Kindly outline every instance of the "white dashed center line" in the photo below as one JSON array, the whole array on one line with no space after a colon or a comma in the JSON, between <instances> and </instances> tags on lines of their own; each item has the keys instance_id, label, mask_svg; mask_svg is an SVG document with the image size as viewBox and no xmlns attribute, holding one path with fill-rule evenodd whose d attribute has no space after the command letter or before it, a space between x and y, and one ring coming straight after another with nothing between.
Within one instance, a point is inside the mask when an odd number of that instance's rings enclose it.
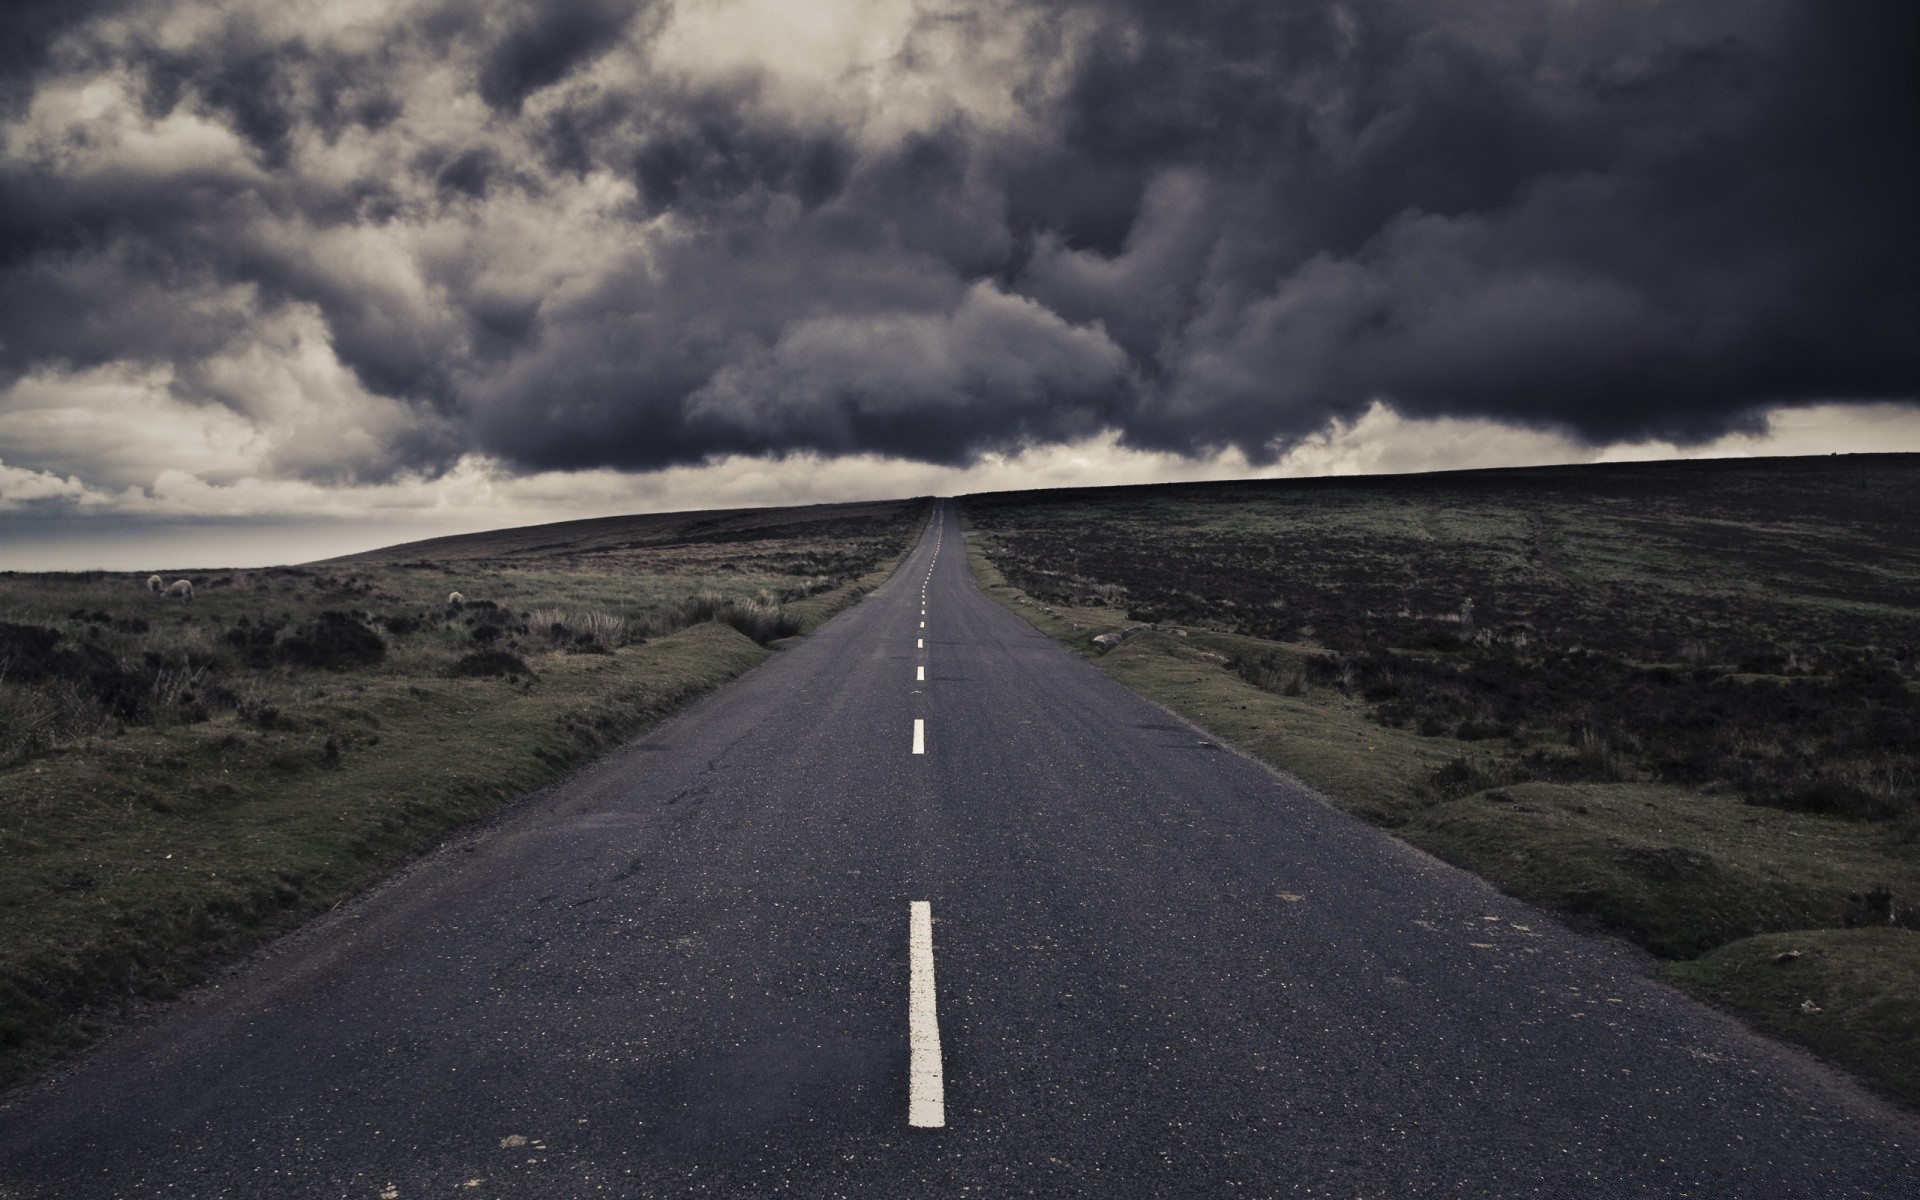
<instances>
[{"instance_id":1,"label":"white dashed center line","mask_svg":"<svg viewBox=\"0 0 1920 1200\"><path fill-rule=\"evenodd\" d=\"M925 670L924 666L916 667L916 681L925 681Z\"/></svg>"},{"instance_id":2,"label":"white dashed center line","mask_svg":"<svg viewBox=\"0 0 1920 1200\"><path fill-rule=\"evenodd\" d=\"M910 1044L908 1124L913 1127L940 1128L944 1126L944 1083L937 1015L930 905L927 901L910 902L909 964L909 1040Z\"/></svg>"},{"instance_id":3,"label":"white dashed center line","mask_svg":"<svg viewBox=\"0 0 1920 1200\"><path fill-rule=\"evenodd\" d=\"M916 718L913 723L913 730L912 753L916 755L923 755L925 751L925 742L924 719Z\"/></svg>"},{"instance_id":4,"label":"white dashed center line","mask_svg":"<svg viewBox=\"0 0 1920 1200\"><path fill-rule=\"evenodd\" d=\"M924 648L924 638L916 639L916 648Z\"/></svg>"}]
</instances>

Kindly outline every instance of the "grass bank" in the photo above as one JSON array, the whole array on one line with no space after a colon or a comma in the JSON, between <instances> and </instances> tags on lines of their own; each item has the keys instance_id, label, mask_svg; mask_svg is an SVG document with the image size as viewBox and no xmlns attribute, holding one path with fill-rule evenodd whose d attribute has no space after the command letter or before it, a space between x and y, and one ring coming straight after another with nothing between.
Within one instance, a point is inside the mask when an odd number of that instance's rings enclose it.
<instances>
[{"instance_id":1,"label":"grass bank","mask_svg":"<svg viewBox=\"0 0 1920 1200\"><path fill-rule=\"evenodd\" d=\"M0 1078L9 1081L90 1040L136 1004L169 997L264 942L376 882L457 830L581 765L767 658L785 638L808 632L884 580L918 531L924 505L899 504L597 521L411 546L311 567L249 572L199 572L195 601L171 602L145 591L143 574L0 575L0 631L13 630L0 688L10 724L0 778Z\"/></svg>"},{"instance_id":2,"label":"grass bank","mask_svg":"<svg viewBox=\"0 0 1920 1200\"><path fill-rule=\"evenodd\" d=\"M1083 653L1115 678L1310 784L1341 806L1520 896L1654 950L1674 982L1839 1060L1908 1103L1920 1104L1920 992L1885 986L1920 970L1920 941L1908 912L1920 885L1911 766L1912 663L1897 638L1914 627L1916 591L1879 588L1920 574L1912 537L1866 520L1867 503L1827 530L1804 510L1859 495L1842 461L1796 488L1791 468L1770 481L1787 502L1735 526L1715 496L1728 476L1666 471L1641 503L1600 512L1618 477L1515 481L1429 478L1416 487L1334 481L968 498L970 562L986 593ZM1640 703L1681 729L1645 738L1616 715ZM1801 953L1770 973L1747 969L1784 937ZM1778 569L1791 532L1823 569ZM1564 531L1548 565L1532 552L1543 518ZM1693 559L1703 521L1718 525L1711 560ZM1765 464L1749 464L1740 489L1767 483ZM1648 528L1657 518L1681 530L1665 545ZM1657 494L1694 488L1692 509ZM1920 477L1914 463L1894 461L1890 475Z\"/></svg>"}]
</instances>

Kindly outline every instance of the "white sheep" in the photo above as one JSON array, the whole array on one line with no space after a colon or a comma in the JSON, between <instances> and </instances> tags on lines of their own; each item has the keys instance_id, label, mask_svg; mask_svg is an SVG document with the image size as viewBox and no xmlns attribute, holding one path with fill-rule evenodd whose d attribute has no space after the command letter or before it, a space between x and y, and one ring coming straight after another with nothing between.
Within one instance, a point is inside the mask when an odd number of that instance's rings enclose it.
<instances>
[{"instance_id":1,"label":"white sheep","mask_svg":"<svg viewBox=\"0 0 1920 1200\"><path fill-rule=\"evenodd\" d=\"M192 583L185 579L179 579L167 587L164 593L166 597L179 599L184 603L189 601L193 598L194 590Z\"/></svg>"},{"instance_id":2,"label":"white sheep","mask_svg":"<svg viewBox=\"0 0 1920 1200\"><path fill-rule=\"evenodd\" d=\"M451 591L447 599L447 603L448 607L460 605L464 603L464 597L462 593L458 591Z\"/></svg>"},{"instance_id":3,"label":"white sheep","mask_svg":"<svg viewBox=\"0 0 1920 1200\"><path fill-rule=\"evenodd\" d=\"M162 578L157 574L149 577L146 584L148 590L156 594L160 594L163 590L164 586Z\"/></svg>"}]
</instances>

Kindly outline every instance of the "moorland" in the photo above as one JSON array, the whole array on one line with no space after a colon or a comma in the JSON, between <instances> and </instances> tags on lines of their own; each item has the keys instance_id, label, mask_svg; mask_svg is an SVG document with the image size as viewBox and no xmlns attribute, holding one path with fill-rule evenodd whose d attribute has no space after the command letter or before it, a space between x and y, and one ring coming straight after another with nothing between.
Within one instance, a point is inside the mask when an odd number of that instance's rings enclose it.
<instances>
[{"instance_id":1,"label":"moorland","mask_svg":"<svg viewBox=\"0 0 1920 1200\"><path fill-rule=\"evenodd\" d=\"M993 594L1133 687L1315 786L1337 804L1572 920L1631 939L1667 961L1667 977L1765 1027L1832 1055L1911 1103L1920 1093L1920 685L1920 455L1857 455L1818 458L1603 465L1399 476L1004 493L963 498L977 579Z\"/></svg>"},{"instance_id":2,"label":"moorland","mask_svg":"<svg viewBox=\"0 0 1920 1200\"><path fill-rule=\"evenodd\" d=\"M168 997L277 934L365 888L459 828L538 788L754 665L880 582L917 533L925 503L900 502L618 517L436 539L302 566L160 572L194 584L187 602L149 591L148 572L0 573L0 1083L83 1043L142 1002Z\"/></svg>"}]
</instances>

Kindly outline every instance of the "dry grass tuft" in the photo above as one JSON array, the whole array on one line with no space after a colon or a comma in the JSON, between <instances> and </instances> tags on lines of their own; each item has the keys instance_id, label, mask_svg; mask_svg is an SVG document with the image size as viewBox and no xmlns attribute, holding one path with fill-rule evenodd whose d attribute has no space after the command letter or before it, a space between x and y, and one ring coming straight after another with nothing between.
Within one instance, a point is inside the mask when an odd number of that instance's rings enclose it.
<instances>
[{"instance_id":1,"label":"dry grass tuft","mask_svg":"<svg viewBox=\"0 0 1920 1200\"><path fill-rule=\"evenodd\" d=\"M598 610L590 610L569 612L558 608L540 608L531 611L526 618L529 629L536 635L544 638L550 646L564 648L594 647L612 651L626 645L632 638L632 622L626 617Z\"/></svg>"}]
</instances>

